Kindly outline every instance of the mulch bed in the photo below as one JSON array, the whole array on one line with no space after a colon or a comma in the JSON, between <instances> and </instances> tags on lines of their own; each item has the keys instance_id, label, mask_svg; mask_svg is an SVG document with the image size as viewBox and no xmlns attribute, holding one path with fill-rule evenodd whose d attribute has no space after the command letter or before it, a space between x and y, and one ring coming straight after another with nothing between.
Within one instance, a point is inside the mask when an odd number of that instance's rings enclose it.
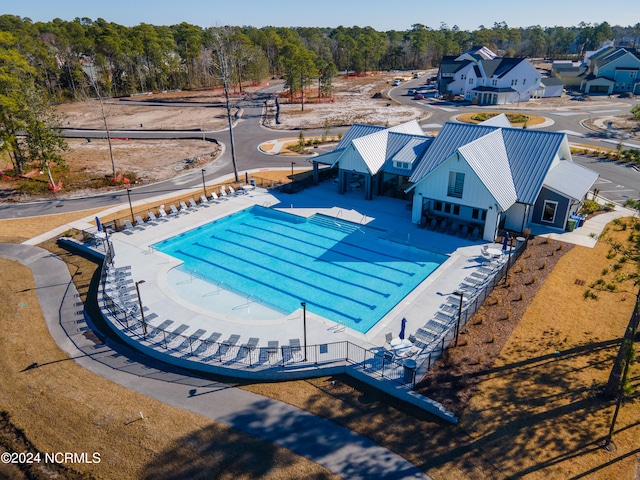
<instances>
[{"instance_id":1,"label":"mulch bed","mask_svg":"<svg viewBox=\"0 0 640 480\"><path fill-rule=\"evenodd\" d=\"M530 239L526 250L510 269L507 279L497 286L461 331L457 347L447 349L443 355L432 367L415 388L417 392L439 402L459 417L463 412L477 387L491 370L493 363L529 305L560 258L574 246L562 242L539 237Z\"/></svg>"}]
</instances>

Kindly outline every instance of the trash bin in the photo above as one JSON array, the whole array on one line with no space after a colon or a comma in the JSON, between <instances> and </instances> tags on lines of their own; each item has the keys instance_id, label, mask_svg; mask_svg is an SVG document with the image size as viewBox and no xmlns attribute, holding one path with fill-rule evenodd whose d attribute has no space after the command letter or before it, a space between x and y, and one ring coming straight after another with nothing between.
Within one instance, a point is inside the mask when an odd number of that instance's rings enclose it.
<instances>
[{"instance_id":1,"label":"trash bin","mask_svg":"<svg viewBox=\"0 0 640 480\"><path fill-rule=\"evenodd\" d=\"M578 221L572 218L569 218L567 221L566 230L570 232L574 230L576 226L577 222Z\"/></svg>"},{"instance_id":2,"label":"trash bin","mask_svg":"<svg viewBox=\"0 0 640 480\"><path fill-rule=\"evenodd\" d=\"M415 360L411 359L404 360L404 371L403 382L405 385L409 385L413 386L415 379L416 364Z\"/></svg>"},{"instance_id":3,"label":"trash bin","mask_svg":"<svg viewBox=\"0 0 640 480\"><path fill-rule=\"evenodd\" d=\"M250 183L254 188L256 185L256 179L254 178L250 178Z\"/></svg>"},{"instance_id":4,"label":"trash bin","mask_svg":"<svg viewBox=\"0 0 640 480\"><path fill-rule=\"evenodd\" d=\"M581 227L583 220L582 216L578 215L570 215L570 219L574 219L576 222L575 228Z\"/></svg>"}]
</instances>

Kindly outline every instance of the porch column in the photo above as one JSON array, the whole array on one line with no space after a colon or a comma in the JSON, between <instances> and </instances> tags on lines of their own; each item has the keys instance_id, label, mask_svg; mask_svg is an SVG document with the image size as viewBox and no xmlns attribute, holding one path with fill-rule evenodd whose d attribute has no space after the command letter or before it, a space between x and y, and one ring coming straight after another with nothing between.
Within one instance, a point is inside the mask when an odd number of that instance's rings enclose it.
<instances>
[{"instance_id":1,"label":"porch column","mask_svg":"<svg viewBox=\"0 0 640 480\"><path fill-rule=\"evenodd\" d=\"M319 183L319 168L318 163L317 161L313 161L313 181L314 185L318 185Z\"/></svg>"},{"instance_id":2,"label":"porch column","mask_svg":"<svg viewBox=\"0 0 640 480\"><path fill-rule=\"evenodd\" d=\"M365 199L370 201L373 197L372 190L372 179L371 175L365 175Z\"/></svg>"}]
</instances>

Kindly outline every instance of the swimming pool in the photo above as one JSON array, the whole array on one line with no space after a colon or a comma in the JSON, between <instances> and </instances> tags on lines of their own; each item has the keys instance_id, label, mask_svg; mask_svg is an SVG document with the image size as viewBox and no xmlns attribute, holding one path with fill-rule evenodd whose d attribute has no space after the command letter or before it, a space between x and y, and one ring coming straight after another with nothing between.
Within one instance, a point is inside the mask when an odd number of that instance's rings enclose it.
<instances>
[{"instance_id":1,"label":"swimming pool","mask_svg":"<svg viewBox=\"0 0 640 480\"><path fill-rule=\"evenodd\" d=\"M362 333L366 332L439 266L447 257L429 251L390 242L381 238L385 231L340 220L318 214L305 218L259 206L255 206L156 244L152 247L185 262L178 268L240 294L254 297L285 314L296 311L304 300L309 311Z\"/></svg>"}]
</instances>

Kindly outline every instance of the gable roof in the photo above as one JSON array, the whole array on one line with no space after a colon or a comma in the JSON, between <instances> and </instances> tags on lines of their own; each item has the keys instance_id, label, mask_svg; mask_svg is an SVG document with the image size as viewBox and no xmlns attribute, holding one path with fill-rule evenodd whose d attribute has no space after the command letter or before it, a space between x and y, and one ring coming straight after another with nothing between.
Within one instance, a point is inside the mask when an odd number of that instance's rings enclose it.
<instances>
[{"instance_id":1,"label":"gable roof","mask_svg":"<svg viewBox=\"0 0 640 480\"><path fill-rule=\"evenodd\" d=\"M513 126L505 113L500 114L492 117L480 123L480 125L511 128Z\"/></svg>"},{"instance_id":2,"label":"gable roof","mask_svg":"<svg viewBox=\"0 0 640 480\"><path fill-rule=\"evenodd\" d=\"M322 164L334 166L338 161L340 157L353 140L380 131L385 130L385 127L359 124L358 124L353 124L344 135L333 151L319 155L309 160Z\"/></svg>"},{"instance_id":3,"label":"gable roof","mask_svg":"<svg viewBox=\"0 0 640 480\"><path fill-rule=\"evenodd\" d=\"M511 173L506 149L500 129L497 129L457 149L459 151L502 209L504 211L516 202L517 196Z\"/></svg>"},{"instance_id":4,"label":"gable roof","mask_svg":"<svg viewBox=\"0 0 640 480\"><path fill-rule=\"evenodd\" d=\"M524 61L526 59L518 58L494 58L496 59L482 61L481 64L485 72L487 78L494 76L501 78L503 77L511 70L517 65Z\"/></svg>"},{"instance_id":5,"label":"gable roof","mask_svg":"<svg viewBox=\"0 0 640 480\"><path fill-rule=\"evenodd\" d=\"M448 122L443 127L429 148L425 153L421 163L411 176L410 181L415 184L456 151L456 149L493 131L495 127L465 124L452 123Z\"/></svg>"},{"instance_id":6,"label":"gable roof","mask_svg":"<svg viewBox=\"0 0 640 480\"><path fill-rule=\"evenodd\" d=\"M333 151L314 157L311 161L334 166L348 149L354 149L359 154L371 175L378 173L389 157L395 154L415 137L422 142L429 140L416 120L414 120L389 128L357 124L353 125L346 133ZM406 170L401 173L407 175ZM425 150L421 149L420 154Z\"/></svg>"},{"instance_id":7,"label":"gable roof","mask_svg":"<svg viewBox=\"0 0 640 480\"><path fill-rule=\"evenodd\" d=\"M587 193L599 176L599 174L571 161L561 161L554 166L549 172L544 182L544 186L564 194L573 199L580 200Z\"/></svg>"},{"instance_id":8,"label":"gable roof","mask_svg":"<svg viewBox=\"0 0 640 480\"><path fill-rule=\"evenodd\" d=\"M529 204L534 203L550 168L566 136L561 133L468 124L446 123L430 147L425 153L421 162L410 178L410 182L417 184L436 167L458 150L462 153L465 146L496 131L500 134L508 160L509 169L518 202ZM501 149L496 135L488 137L490 141L476 143L474 148L485 148L488 154L492 154L492 149ZM480 158L481 154L476 151L473 158ZM493 196L498 199L497 193Z\"/></svg>"}]
</instances>

